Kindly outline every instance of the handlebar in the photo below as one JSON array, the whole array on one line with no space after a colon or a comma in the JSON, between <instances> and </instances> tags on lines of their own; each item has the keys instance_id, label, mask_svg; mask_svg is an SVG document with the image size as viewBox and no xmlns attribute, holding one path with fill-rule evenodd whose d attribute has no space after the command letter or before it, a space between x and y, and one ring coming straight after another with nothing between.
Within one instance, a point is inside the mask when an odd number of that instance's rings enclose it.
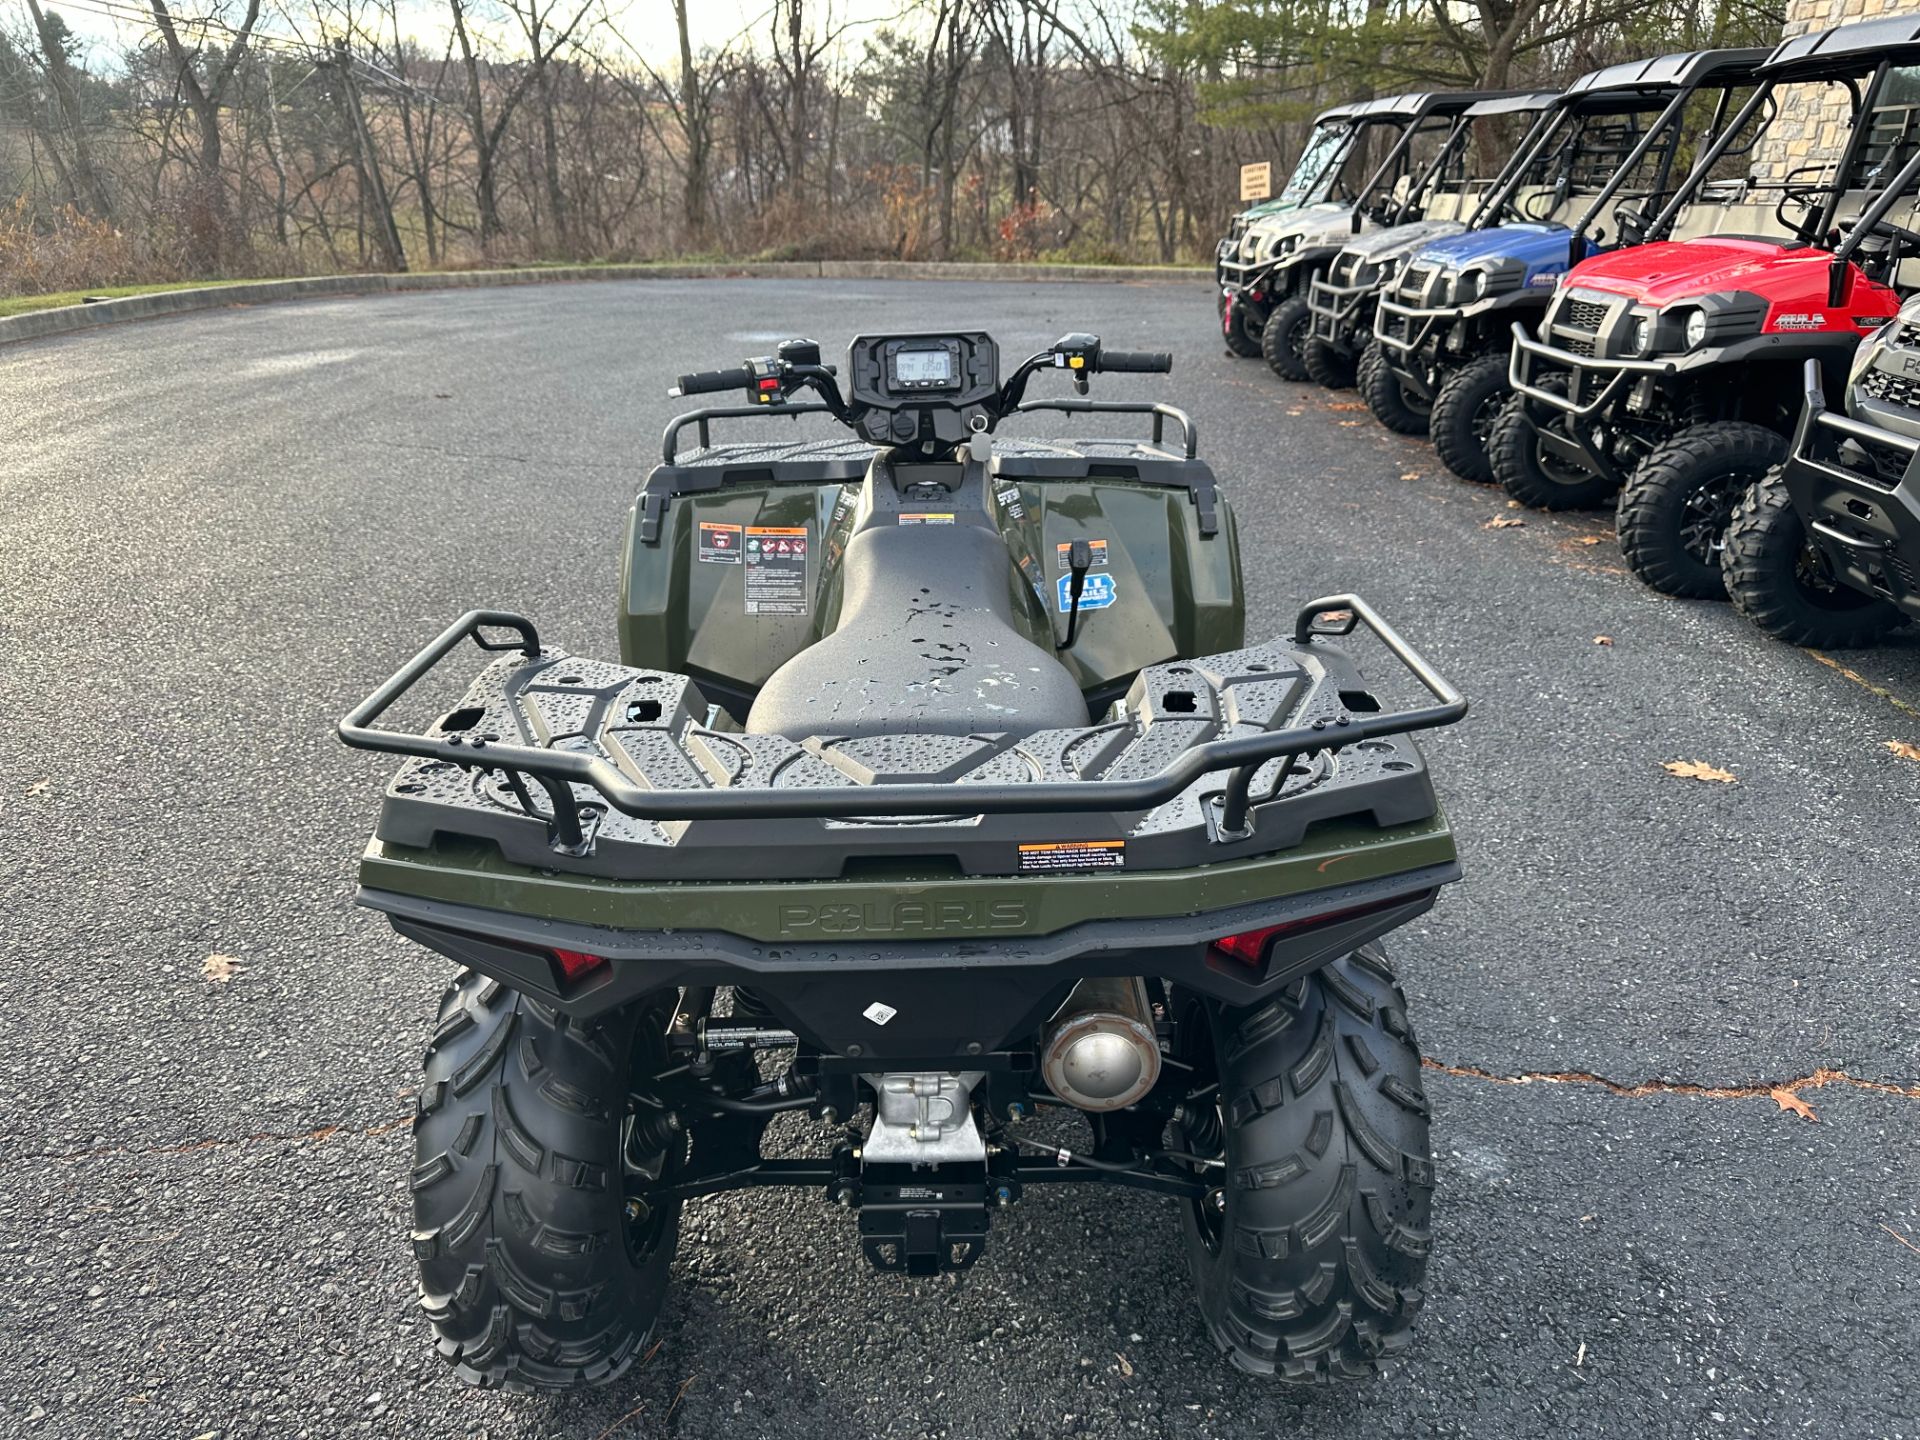
<instances>
[{"instance_id":1,"label":"handlebar","mask_svg":"<svg viewBox=\"0 0 1920 1440\"><path fill-rule=\"evenodd\" d=\"M1137 352L1108 350L1103 347L1098 356L1097 369L1103 372L1134 373L1170 373L1172 368L1172 355L1167 352Z\"/></svg>"},{"instance_id":2,"label":"handlebar","mask_svg":"<svg viewBox=\"0 0 1920 1440\"><path fill-rule=\"evenodd\" d=\"M689 373L679 377L669 395L676 398L689 395L742 389L754 383L754 372L745 365L731 369Z\"/></svg>"}]
</instances>

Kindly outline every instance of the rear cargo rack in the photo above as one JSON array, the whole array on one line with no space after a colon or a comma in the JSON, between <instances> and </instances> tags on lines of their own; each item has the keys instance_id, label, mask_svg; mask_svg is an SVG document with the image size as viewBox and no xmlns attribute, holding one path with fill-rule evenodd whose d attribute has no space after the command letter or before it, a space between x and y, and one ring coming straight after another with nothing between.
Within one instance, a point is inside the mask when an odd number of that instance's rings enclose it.
<instances>
[{"instance_id":1,"label":"rear cargo rack","mask_svg":"<svg viewBox=\"0 0 1920 1440\"><path fill-rule=\"evenodd\" d=\"M509 611L473 610L454 622L349 713L337 728L348 746L431 761L465 771L500 771L525 813L547 821L552 849L580 855L589 844L573 785L585 785L626 816L650 822L729 821L802 818L867 822L889 817L973 817L990 815L1143 811L1172 800L1205 775L1231 772L1215 805L1211 827L1218 842L1250 837L1252 808L1280 795L1298 757L1456 723L1467 713L1467 701L1362 598L1349 594L1321 598L1300 609L1292 639L1310 658L1318 641L1349 635L1363 623L1436 702L1392 713L1351 713L1345 705L1306 724L1196 743L1151 774L1124 779L1007 782L839 784L784 788L750 787L651 788L602 755L504 742L486 735L412 733L376 728L376 722L466 640L491 653L519 649L531 663L558 653L543 650L533 622ZM1264 765L1283 760L1278 778L1255 800L1252 784ZM540 816L526 787L529 781L544 789L552 816ZM489 630L513 631L516 640L488 638Z\"/></svg>"}]
</instances>

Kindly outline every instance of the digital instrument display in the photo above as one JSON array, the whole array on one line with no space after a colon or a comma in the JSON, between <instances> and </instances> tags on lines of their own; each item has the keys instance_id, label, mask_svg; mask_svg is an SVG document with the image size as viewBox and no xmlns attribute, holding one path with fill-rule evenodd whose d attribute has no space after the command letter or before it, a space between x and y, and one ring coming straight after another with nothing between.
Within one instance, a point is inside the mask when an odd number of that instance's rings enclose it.
<instances>
[{"instance_id":1,"label":"digital instrument display","mask_svg":"<svg viewBox=\"0 0 1920 1440\"><path fill-rule=\"evenodd\" d=\"M902 384L924 386L950 386L955 382L954 361L950 351L943 347L938 349L900 350L895 355L895 375Z\"/></svg>"}]
</instances>

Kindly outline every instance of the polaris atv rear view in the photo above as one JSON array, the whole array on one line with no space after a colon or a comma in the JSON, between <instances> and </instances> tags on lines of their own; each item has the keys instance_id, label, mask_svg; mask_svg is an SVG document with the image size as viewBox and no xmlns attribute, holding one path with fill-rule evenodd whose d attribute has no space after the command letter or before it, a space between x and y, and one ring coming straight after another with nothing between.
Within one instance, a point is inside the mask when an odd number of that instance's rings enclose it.
<instances>
[{"instance_id":1,"label":"polaris atv rear view","mask_svg":"<svg viewBox=\"0 0 1920 1440\"><path fill-rule=\"evenodd\" d=\"M1241 240L1238 255L1219 264L1226 304L1222 323L1233 351L1235 333L1258 341L1258 352L1282 379L1308 380L1304 354L1309 331L1308 287L1354 233L1386 223L1419 217L1404 206L1418 177L1452 130L1455 117L1487 94L1482 92L1408 94L1379 99L1352 106L1350 122L1358 133L1346 168L1366 177L1355 189L1339 183L1324 200L1265 217L1249 228ZM1368 137L1393 137L1377 165L1364 169Z\"/></svg>"},{"instance_id":2,"label":"polaris atv rear view","mask_svg":"<svg viewBox=\"0 0 1920 1440\"><path fill-rule=\"evenodd\" d=\"M340 723L347 744L403 755L360 867L360 898L408 937L466 966L444 993L419 1095L412 1184L422 1304L457 1372L473 1384L560 1388L616 1376L641 1352L663 1302L681 1205L723 1191L795 1185L847 1210L848 1239L879 1269L920 1276L977 1263L996 1215L1048 1184L1122 1185L1174 1201L1207 1330L1236 1366L1307 1382L1365 1375L1406 1348L1424 1292L1433 1176L1419 1051L1379 937L1426 911L1460 868L1413 732L1459 721L1466 703L1366 602L1347 594L1308 603L1287 635L1247 644L1234 517L1180 412L1162 404L1023 398L1033 376L1167 371L1168 356L1118 353L1075 333L1001 374L995 342L980 332L857 337L845 389L804 340L734 370L684 376L675 393L744 389L750 403L679 416L631 513L621 591L622 664L568 656L517 614L474 610L451 624ZM1151 417L1151 441L990 439L1010 416L1044 411ZM414 730L375 727L470 643L496 656L452 708ZM714 445L716 419L828 416L851 438ZM1406 709L1366 681L1337 640L1363 629L1393 657ZM781 1114L791 1117L772 1156L762 1136Z\"/></svg>"},{"instance_id":3,"label":"polaris atv rear view","mask_svg":"<svg viewBox=\"0 0 1920 1440\"><path fill-rule=\"evenodd\" d=\"M1350 241L1311 283L1308 294L1309 334L1301 358L1310 377L1328 389L1345 389L1356 383L1359 366L1379 363L1366 355L1374 347L1373 316L1378 295L1392 280L1404 260L1427 243L1465 231L1491 191L1497 191L1514 168L1525 163L1531 131L1515 146L1503 133L1515 123L1537 124L1557 97L1555 92L1535 92L1480 101L1463 111L1424 172L1380 220L1383 227ZM1487 157L1505 153L1506 163L1494 166Z\"/></svg>"},{"instance_id":4,"label":"polaris atv rear view","mask_svg":"<svg viewBox=\"0 0 1920 1440\"><path fill-rule=\"evenodd\" d=\"M1556 278L1571 265L1570 250L1637 244L1632 203L1659 202L1672 189L1678 152L1699 110L1722 113L1766 53L1757 49L1682 53L1607 67L1578 79L1555 103L1550 124L1535 129L1526 156L1487 199L1469 233L1429 243L1407 261L1394 285L1380 296L1373 325L1381 354L1361 392L1378 420L1402 434L1431 433L1439 458L1460 478L1485 483L1493 478L1487 445L1494 419L1510 395L1507 360L1513 324L1531 325L1546 309ZM1599 224L1618 201L1612 237Z\"/></svg>"},{"instance_id":5,"label":"polaris atv rear view","mask_svg":"<svg viewBox=\"0 0 1920 1440\"><path fill-rule=\"evenodd\" d=\"M1864 341L1856 353L1843 412L1826 408L1826 379L1817 359L1806 362L1806 399L1788 462L1755 484L1736 506L1721 559L1727 590L1736 607L1769 634L1791 643L1826 649L1871 645L1897 626L1920 619L1920 380L1920 300L1912 300L1897 318Z\"/></svg>"},{"instance_id":6,"label":"polaris atv rear view","mask_svg":"<svg viewBox=\"0 0 1920 1440\"><path fill-rule=\"evenodd\" d=\"M1500 481L1517 500L1548 508L1592 506L1615 496L1621 548L1635 574L1655 589L1676 596L1724 598L1721 552L1733 507L1750 486L1783 461L1801 407L1803 363L1819 359L1829 393L1837 394L1856 345L1898 311L1901 257L1920 254L1920 233L1890 218L1896 204L1908 220L1919 171L1913 125L1920 106L1920 21L1909 14L1785 40L1758 71L1763 83L1708 147L1686 181L1647 226L1660 243L1585 260L1568 273L1535 339L1516 328L1511 377L1520 395L1500 421L1494 450ZM1727 180L1717 172L1728 157L1750 151L1789 90L1799 99L1841 103L1852 119L1812 162L1785 173Z\"/></svg>"}]
</instances>

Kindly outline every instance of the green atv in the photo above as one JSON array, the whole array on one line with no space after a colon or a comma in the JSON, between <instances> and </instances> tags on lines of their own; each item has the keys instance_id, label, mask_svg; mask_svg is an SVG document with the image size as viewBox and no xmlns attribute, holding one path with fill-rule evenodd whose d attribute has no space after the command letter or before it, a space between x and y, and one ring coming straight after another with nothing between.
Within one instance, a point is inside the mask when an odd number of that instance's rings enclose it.
<instances>
[{"instance_id":1,"label":"green atv","mask_svg":"<svg viewBox=\"0 0 1920 1440\"><path fill-rule=\"evenodd\" d=\"M995 1214L1045 1184L1118 1184L1177 1205L1205 1326L1235 1365L1304 1382L1364 1375L1404 1350L1424 1292L1433 1176L1420 1055L1379 937L1423 913L1461 872L1413 732L1459 721L1467 704L1369 605L1349 594L1307 604L1288 637L1247 644L1235 523L1182 413L1163 404L1022 398L1035 373L1166 372L1171 361L1071 334L1002 375L985 333L862 336L851 343L846 389L805 340L734 370L683 376L674 394L743 389L750 403L679 416L631 513L621 592L621 664L568 656L517 614L474 610L451 625L340 722L347 744L403 755L361 864L359 901L464 968L443 994L419 1093L412 1188L422 1304L458 1374L477 1385L556 1389L613 1378L642 1353L664 1302L681 1206L722 1191L798 1185L845 1209L868 1262L914 1277L975 1264ZM1043 410L1151 416L1153 441L990 439L1009 416ZM1424 692L1410 709L1384 704L1335 640L1365 626ZM712 421L753 416L830 416L851 438L715 445ZM494 658L438 719L416 689L469 642ZM377 726L399 704L422 714L415 728Z\"/></svg>"}]
</instances>

